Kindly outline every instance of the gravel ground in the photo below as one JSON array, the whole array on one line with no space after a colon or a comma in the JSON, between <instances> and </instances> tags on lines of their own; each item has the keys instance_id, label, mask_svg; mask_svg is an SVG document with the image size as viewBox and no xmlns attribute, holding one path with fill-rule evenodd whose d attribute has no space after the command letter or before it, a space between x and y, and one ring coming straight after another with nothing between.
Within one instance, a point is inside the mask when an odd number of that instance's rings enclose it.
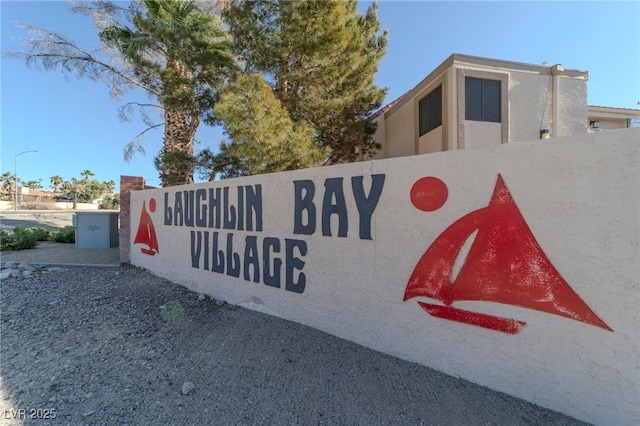
<instances>
[{"instance_id":1,"label":"gravel ground","mask_svg":"<svg viewBox=\"0 0 640 426\"><path fill-rule=\"evenodd\" d=\"M584 424L560 414L505 395L363 347L301 325L206 298L134 267L47 267L35 269L28 277L3 279L0 304L1 320L0 423L8 425L26 424L111 425L389 425L571 425Z\"/></svg>"}]
</instances>

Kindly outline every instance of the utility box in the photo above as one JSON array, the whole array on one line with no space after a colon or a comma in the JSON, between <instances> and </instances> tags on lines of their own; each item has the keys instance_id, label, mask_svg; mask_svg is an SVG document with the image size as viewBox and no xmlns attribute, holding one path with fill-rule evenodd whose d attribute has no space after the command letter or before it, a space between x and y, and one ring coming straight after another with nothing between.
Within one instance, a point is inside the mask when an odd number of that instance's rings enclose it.
<instances>
[{"instance_id":1,"label":"utility box","mask_svg":"<svg viewBox=\"0 0 640 426\"><path fill-rule=\"evenodd\" d=\"M73 217L73 225L75 228L75 247L78 249L107 249L119 246L118 221L118 212L107 212L95 211L93 212L77 212Z\"/></svg>"}]
</instances>

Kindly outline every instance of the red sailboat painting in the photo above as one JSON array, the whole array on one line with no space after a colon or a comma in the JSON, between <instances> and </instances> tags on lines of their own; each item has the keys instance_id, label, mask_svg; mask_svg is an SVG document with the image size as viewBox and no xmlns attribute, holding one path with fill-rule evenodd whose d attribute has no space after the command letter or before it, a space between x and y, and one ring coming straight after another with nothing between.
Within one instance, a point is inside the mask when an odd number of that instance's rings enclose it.
<instances>
[{"instance_id":1,"label":"red sailboat painting","mask_svg":"<svg viewBox=\"0 0 640 426\"><path fill-rule=\"evenodd\" d=\"M141 248L142 253L152 256L159 252L159 248L157 238L151 217L147 211L145 202L143 201L142 209L137 232L134 240L134 244L144 244L147 248ZM154 212L156 203L154 198L151 198L149 205L151 211Z\"/></svg>"},{"instance_id":2,"label":"red sailboat painting","mask_svg":"<svg viewBox=\"0 0 640 426\"><path fill-rule=\"evenodd\" d=\"M494 191L488 206L469 213L450 225L431 245L418 262L410 278L404 294L404 301L420 296L439 300L444 304L418 302L421 307L432 316L482 327L510 334L517 334L527 324L521 321L454 308L453 304L458 301L485 301L513 305L559 315L612 331L610 327L596 315L562 277L540 247L499 174ZM476 234L457 276L453 279L455 263L465 243L475 232ZM417 181L412 190L412 200L416 206L421 192ZM423 178L437 180L445 189L438 192L446 195L446 185L436 178ZM428 187L423 193L434 193Z\"/></svg>"}]
</instances>

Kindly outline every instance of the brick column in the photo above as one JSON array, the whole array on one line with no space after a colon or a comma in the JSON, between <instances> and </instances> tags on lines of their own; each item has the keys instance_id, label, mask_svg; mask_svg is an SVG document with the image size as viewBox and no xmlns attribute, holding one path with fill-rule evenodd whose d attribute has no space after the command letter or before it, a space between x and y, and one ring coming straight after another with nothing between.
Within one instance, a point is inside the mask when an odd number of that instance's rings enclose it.
<instances>
[{"instance_id":1,"label":"brick column","mask_svg":"<svg viewBox=\"0 0 640 426\"><path fill-rule=\"evenodd\" d=\"M143 190L145 187L145 181L143 177L125 176L120 176L120 212L119 217L120 221L119 240L119 245L120 265L130 264L131 227L130 196L130 192L134 190Z\"/></svg>"}]
</instances>

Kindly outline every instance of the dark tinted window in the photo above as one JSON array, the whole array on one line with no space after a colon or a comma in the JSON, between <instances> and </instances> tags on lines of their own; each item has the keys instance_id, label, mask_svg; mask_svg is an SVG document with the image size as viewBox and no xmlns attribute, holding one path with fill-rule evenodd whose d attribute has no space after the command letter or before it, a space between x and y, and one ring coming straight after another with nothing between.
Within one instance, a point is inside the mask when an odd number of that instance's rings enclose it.
<instances>
[{"instance_id":1,"label":"dark tinted window","mask_svg":"<svg viewBox=\"0 0 640 426\"><path fill-rule=\"evenodd\" d=\"M465 118L469 120L493 122L501 122L501 82L496 80L488 80L469 77L465 77Z\"/></svg>"},{"instance_id":2,"label":"dark tinted window","mask_svg":"<svg viewBox=\"0 0 640 426\"><path fill-rule=\"evenodd\" d=\"M419 137L442 125L442 86L441 85L421 100L419 102Z\"/></svg>"}]
</instances>

